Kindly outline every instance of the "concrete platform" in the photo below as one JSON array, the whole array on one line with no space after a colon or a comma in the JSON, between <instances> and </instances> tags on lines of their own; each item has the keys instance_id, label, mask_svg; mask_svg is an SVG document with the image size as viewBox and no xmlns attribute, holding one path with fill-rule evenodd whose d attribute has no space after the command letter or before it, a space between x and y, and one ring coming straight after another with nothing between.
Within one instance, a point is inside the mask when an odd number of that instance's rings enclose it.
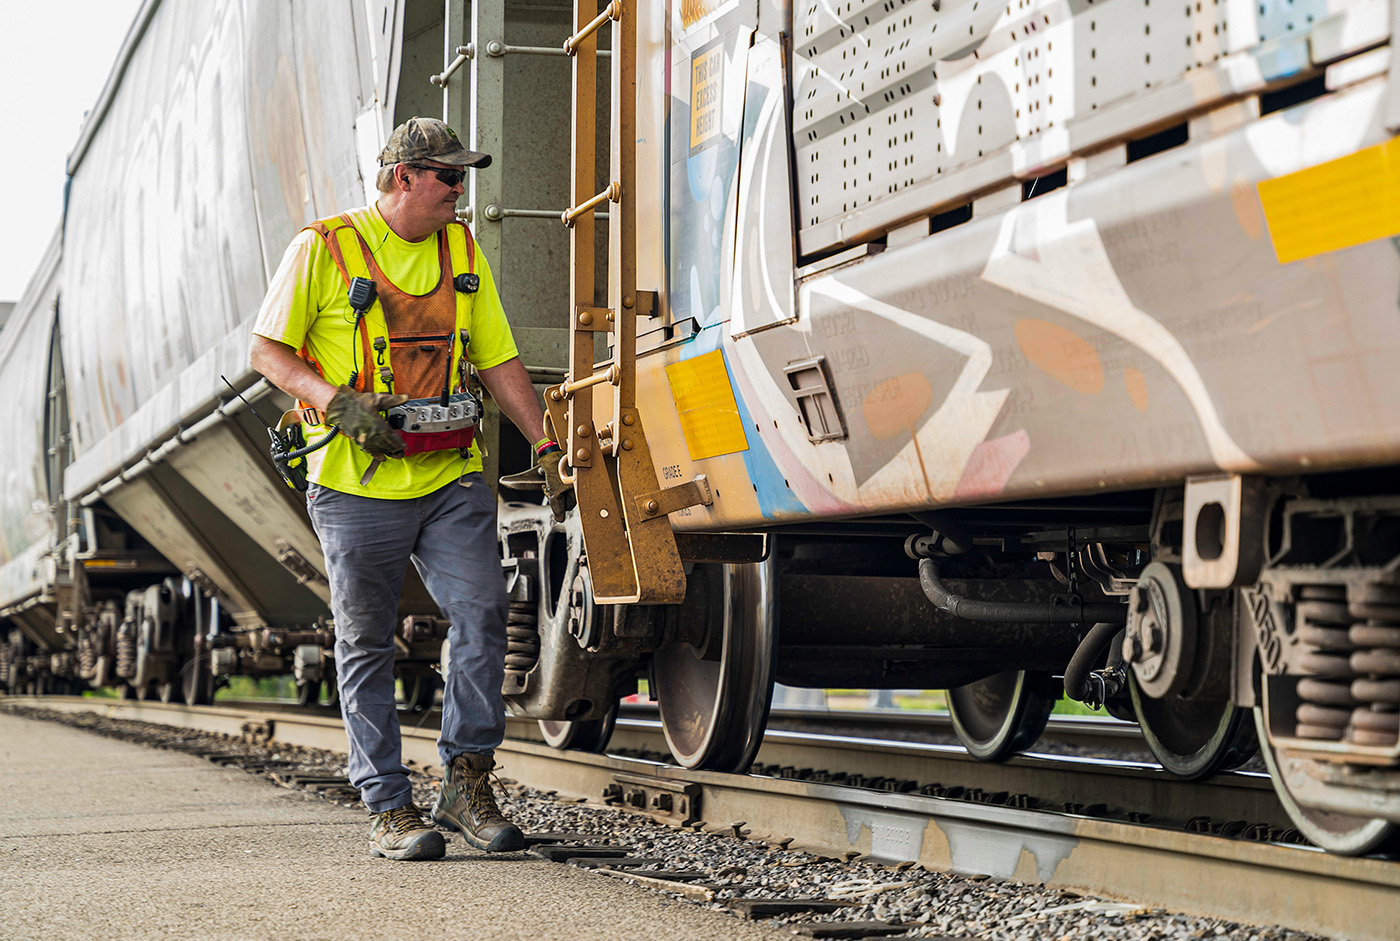
<instances>
[{"instance_id":1,"label":"concrete platform","mask_svg":"<svg viewBox=\"0 0 1400 941\"><path fill-rule=\"evenodd\" d=\"M144 939L363 941L377 938L547 941L727 939L773 941L794 935L672 899L631 884L524 854L492 856L476 852L455 835L449 842L447 859L433 862L390 862L367 855L367 816L194 757L115 741L59 725L0 715L0 940L9 941Z\"/></svg>"}]
</instances>

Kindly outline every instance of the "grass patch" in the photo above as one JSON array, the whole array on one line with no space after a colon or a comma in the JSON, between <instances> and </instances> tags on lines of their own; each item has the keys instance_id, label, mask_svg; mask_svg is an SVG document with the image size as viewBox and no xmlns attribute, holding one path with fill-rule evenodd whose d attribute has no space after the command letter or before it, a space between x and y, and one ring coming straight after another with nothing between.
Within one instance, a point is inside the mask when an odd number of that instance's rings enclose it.
<instances>
[{"instance_id":1,"label":"grass patch","mask_svg":"<svg viewBox=\"0 0 1400 941\"><path fill-rule=\"evenodd\" d=\"M253 678L245 676L232 676L228 678L228 685L217 691L214 700L279 700L294 699L296 695L296 681L291 675L275 677Z\"/></svg>"}]
</instances>

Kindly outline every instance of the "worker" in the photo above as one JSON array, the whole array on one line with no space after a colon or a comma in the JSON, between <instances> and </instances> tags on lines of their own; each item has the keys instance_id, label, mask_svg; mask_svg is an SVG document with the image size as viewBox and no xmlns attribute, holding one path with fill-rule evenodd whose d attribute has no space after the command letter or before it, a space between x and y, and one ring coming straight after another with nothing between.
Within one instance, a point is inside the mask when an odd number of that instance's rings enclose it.
<instances>
[{"instance_id":1,"label":"worker","mask_svg":"<svg viewBox=\"0 0 1400 941\"><path fill-rule=\"evenodd\" d=\"M487 852L522 849L524 835L500 811L490 782L495 749L504 736L503 684L508 602L497 549L496 498L484 481L478 445L414 452L384 413L408 400L465 390L469 362L502 412L533 442L544 489L556 516L562 519L568 487L559 476L560 449L543 434L542 408L518 354L486 260L455 212L468 168L488 166L491 156L466 149L447 123L415 116L396 128L379 157L377 202L307 226L294 238L271 282L253 328L250 364L270 382L324 417L310 437L335 435L328 445L309 457L307 508L324 553L331 594L340 700L349 744L349 776L371 814L370 854L391 859L437 859L445 855L445 839L414 803L402 754L395 700L394 637L401 585L410 558L450 625L439 746L445 776L431 818Z\"/></svg>"}]
</instances>

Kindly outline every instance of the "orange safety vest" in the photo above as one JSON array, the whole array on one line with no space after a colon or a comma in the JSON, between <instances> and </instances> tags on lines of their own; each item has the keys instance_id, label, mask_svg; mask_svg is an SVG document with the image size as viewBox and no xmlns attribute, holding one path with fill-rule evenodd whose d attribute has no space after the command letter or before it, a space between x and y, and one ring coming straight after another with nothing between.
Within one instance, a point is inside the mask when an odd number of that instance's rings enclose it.
<instances>
[{"instance_id":1,"label":"orange safety vest","mask_svg":"<svg viewBox=\"0 0 1400 941\"><path fill-rule=\"evenodd\" d=\"M380 391L405 394L414 399L441 395L445 385L455 385L455 391L466 391L468 331L459 323L448 229L458 225L464 236L468 273L474 273L475 245L469 229L461 223L452 223L437 232L441 276L436 286L424 295L413 295L398 289L379 267L367 242L345 214L305 226L321 236L348 289L351 279L339 234L348 228L356 238L367 275L373 280L387 327L387 336L371 337L366 317L359 316L357 326L361 346L359 365L346 384L362 392ZM451 369L450 357L455 350L459 355L454 384L448 379ZM303 346L300 355L324 377L322 369Z\"/></svg>"}]
</instances>

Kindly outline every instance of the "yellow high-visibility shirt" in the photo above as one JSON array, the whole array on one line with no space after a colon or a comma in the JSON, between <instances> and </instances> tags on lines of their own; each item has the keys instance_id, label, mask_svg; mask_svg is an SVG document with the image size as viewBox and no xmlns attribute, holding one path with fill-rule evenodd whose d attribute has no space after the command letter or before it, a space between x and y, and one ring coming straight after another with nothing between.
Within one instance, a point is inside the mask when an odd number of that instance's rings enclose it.
<instances>
[{"instance_id":1,"label":"yellow high-visibility shirt","mask_svg":"<svg viewBox=\"0 0 1400 941\"><path fill-rule=\"evenodd\" d=\"M313 231L304 230L291 242L272 280L253 327L253 333L305 352L319 365L326 380L336 385L346 385L359 364L361 345L345 282L322 238ZM463 475L483 468L478 446L474 442L469 459L454 450L424 453L382 462L367 486L359 483L373 459L344 435L337 434L330 444L309 456L309 481L339 491L376 498L407 499L429 494ZM373 251L379 269L401 290L418 296L430 292L441 278L437 235L412 243L394 234L374 205L345 213ZM481 278L475 294L456 293L458 322L468 329L470 363L480 369L490 369L519 355L485 258L473 238L474 272ZM453 273L468 272L465 243L453 243ZM308 444L328 433L324 425L309 430ZM358 258L358 249L345 252L347 265ZM382 319L377 301L372 310Z\"/></svg>"}]
</instances>

